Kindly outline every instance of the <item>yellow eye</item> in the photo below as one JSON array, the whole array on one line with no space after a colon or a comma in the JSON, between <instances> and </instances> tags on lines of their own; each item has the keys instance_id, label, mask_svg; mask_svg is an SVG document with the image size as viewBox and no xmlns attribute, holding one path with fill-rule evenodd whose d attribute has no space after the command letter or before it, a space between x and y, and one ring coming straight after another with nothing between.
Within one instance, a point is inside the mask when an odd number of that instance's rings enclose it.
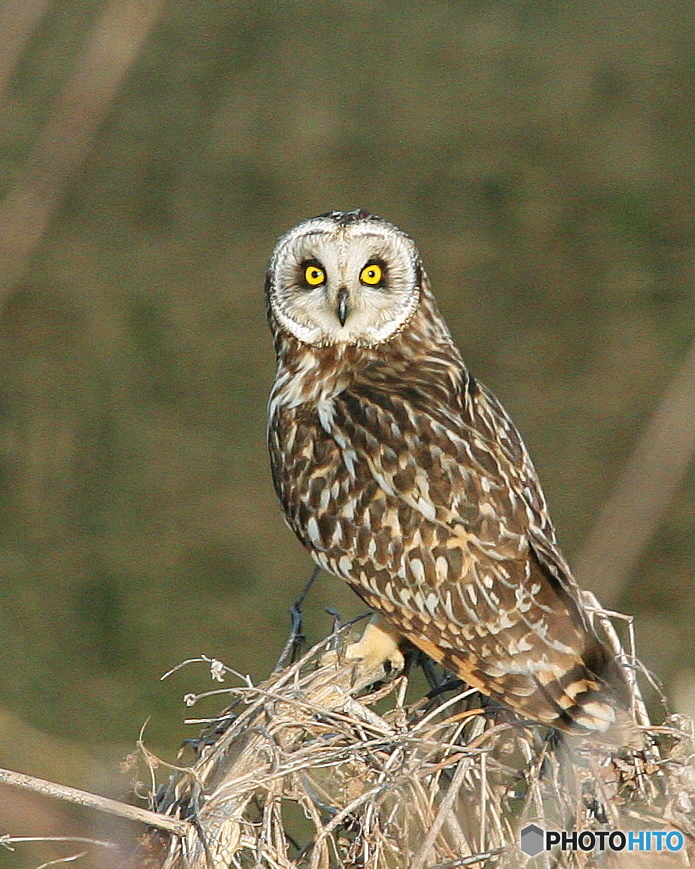
<instances>
[{"instance_id":1,"label":"yellow eye","mask_svg":"<svg viewBox=\"0 0 695 869\"><path fill-rule=\"evenodd\" d=\"M305 267L304 276L305 281L308 285L313 287L318 286L324 283L326 279L326 275L323 269L319 266L315 264L310 264Z\"/></svg>"},{"instance_id":2,"label":"yellow eye","mask_svg":"<svg viewBox=\"0 0 695 869\"><path fill-rule=\"evenodd\" d=\"M370 263L363 268L360 274L360 281L365 284L373 286L380 284L383 278L383 270L381 266L376 263Z\"/></svg>"}]
</instances>

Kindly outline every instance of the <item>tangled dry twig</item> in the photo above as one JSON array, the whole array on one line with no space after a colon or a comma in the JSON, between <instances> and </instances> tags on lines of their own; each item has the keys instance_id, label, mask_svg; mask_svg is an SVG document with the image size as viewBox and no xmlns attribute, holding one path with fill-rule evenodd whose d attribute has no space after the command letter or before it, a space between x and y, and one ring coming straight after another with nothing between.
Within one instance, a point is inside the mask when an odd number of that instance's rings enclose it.
<instances>
[{"instance_id":1,"label":"tangled dry twig","mask_svg":"<svg viewBox=\"0 0 695 869\"><path fill-rule=\"evenodd\" d=\"M249 867L305 869L454 869L458 867L533 867L538 869L691 865L695 829L691 815L695 789L695 735L691 721L673 715L660 727L649 726L636 679L632 679L636 719L641 724L642 746L621 749L548 732L539 726L519 721L469 689L452 693L436 688L413 702L407 699L417 674L401 677L358 698L351 692L352 668L339 657L347 638L344 630L332 635L257 686L244 677L240 686L227 689L232 704L194 742L197 756L191 766L174 773L153 799L158 811L191 821L190 833L182 839L154 830L144 838L138 865L166 869L223 869ZM532 821L549 830L678 829L688 845L675 856L647 854L648 862L618 853L551 852L529 859L518 848L518 829ZM635 660L618 649L626 668L634 675ZM339 655L327 661L324 653L329 644L337 644ZM209 662L217 679L226 670L217 662ZM596 622L609 626L608 615L596 610Z\"/></svg>"}]
</instances>

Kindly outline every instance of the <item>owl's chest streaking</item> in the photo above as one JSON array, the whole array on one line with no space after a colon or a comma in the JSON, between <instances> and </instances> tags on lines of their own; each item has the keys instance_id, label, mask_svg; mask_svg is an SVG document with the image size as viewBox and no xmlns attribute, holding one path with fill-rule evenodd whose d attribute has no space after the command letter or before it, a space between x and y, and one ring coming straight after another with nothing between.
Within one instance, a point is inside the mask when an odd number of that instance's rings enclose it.
<instances>
[{"instance_id":1,"label":"owl's chest streaking","mask_svg":"<svg viewBox=\"0 0 695 869\"><path fill-rule=\"evenodd\" d=\"M420 537L417 518L411 507L379 483L380 472L374 473L375 463L380 465L382 446L373 433L366 433L361 443L354 443L337 423L335 401L327 400L314 407L282 408L271 421L269 435L274 483L290 526L320 564L348 581L360 581L366 585L377 583L383 588L391 579L403 573L405 552L404 543L412 542L414 535Z\"/></svg>"},{"instance_id":2,"label":"owl's chest streaking","mask_svg":"<svg viewBox=\"0 0 695 869\"><path fill-rule=\"evenodd\" d=\"M428 388L426 393L414 378L409 382L366 377L319 392L300 402L300 380L288 376L271 400L269 437L274 483L290 526L320 565L348 581L370 604L388 612L395 606L401 614L411 608L440 616L454 586L467 587L466 621L472 624L495 612L500 598L494 587L501 581L516 589L525 580L528 544L522 529L529 520L528 511L514 495L519 481L507 479L503 454L492 451L483 431L467 428L463 421L464 410L443 383L440 389L432 388L431 372L427 372ZM449 608L458 612L462 607L459 590Z\"/></svg>"}]
</instances>

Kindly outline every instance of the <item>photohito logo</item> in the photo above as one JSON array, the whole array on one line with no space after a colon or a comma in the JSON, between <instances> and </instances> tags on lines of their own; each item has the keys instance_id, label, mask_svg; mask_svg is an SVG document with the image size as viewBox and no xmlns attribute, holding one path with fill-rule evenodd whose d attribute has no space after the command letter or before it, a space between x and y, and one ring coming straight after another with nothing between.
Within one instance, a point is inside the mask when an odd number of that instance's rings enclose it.
<instances>
[{"instance_id":1,"label":"photohito logo","mask_svg":"<svg viewBox=\"0 0 695 869\"><path fill-rule=\"evenodd\" d=\"M535 823L526 825L520 832L519 841L521 851L532 858L544 851L549 851L558 845L562 851L603 851L658 852L666 851L673 852L681 850L684 845L684 835L678 830L662 831L645 830L636 832L624 832L619 830L605 831L586 830L570 832L549 830L545 831Z\"/></svg>"}]
</instances>

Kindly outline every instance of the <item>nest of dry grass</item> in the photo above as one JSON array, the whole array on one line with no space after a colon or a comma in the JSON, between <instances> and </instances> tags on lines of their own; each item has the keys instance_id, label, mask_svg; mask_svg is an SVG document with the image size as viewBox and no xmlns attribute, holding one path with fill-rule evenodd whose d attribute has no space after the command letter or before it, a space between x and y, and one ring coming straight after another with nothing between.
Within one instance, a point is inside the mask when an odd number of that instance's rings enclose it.
<instances>
[{"instance_id":1,"label":"nest of dry grass","mask_svg":"<svg viewBox=\"0 0 695 869\"><path fill-rule=\"evenodd\" d=\"M193 822L184 839L152 830L143 840L138 866L160 869L333 869L341 866L368 869L441 869L497 867L662 867L695 865L695 827L691 813L695 799L695 736L691 720L673 715L657 728L648 722L635 676L639 666L633 656L617 650L633 682L635 716L641 727L641 746L618 748L547 732L546 728L522 722L470 690L422 690L411 700L417 670L354 697L351 668L340 656L350 632L341 629L257 685L216 661L209 661L214 679L234 678L240 684L223 690L231 702L217 718L207 721L200 739L190 740L196 754L190 765L177 768L151 798L156 811ZM687 846L675 855L549 851L531 859L519 851L519 830L530 821L556 830L680 830ZM618 641L605 612L595 612L614 643ZM325 651L333 645L339 654L326 661ZM440 679L426 662L430 684Z\"/></svg>"}]
</instances>

